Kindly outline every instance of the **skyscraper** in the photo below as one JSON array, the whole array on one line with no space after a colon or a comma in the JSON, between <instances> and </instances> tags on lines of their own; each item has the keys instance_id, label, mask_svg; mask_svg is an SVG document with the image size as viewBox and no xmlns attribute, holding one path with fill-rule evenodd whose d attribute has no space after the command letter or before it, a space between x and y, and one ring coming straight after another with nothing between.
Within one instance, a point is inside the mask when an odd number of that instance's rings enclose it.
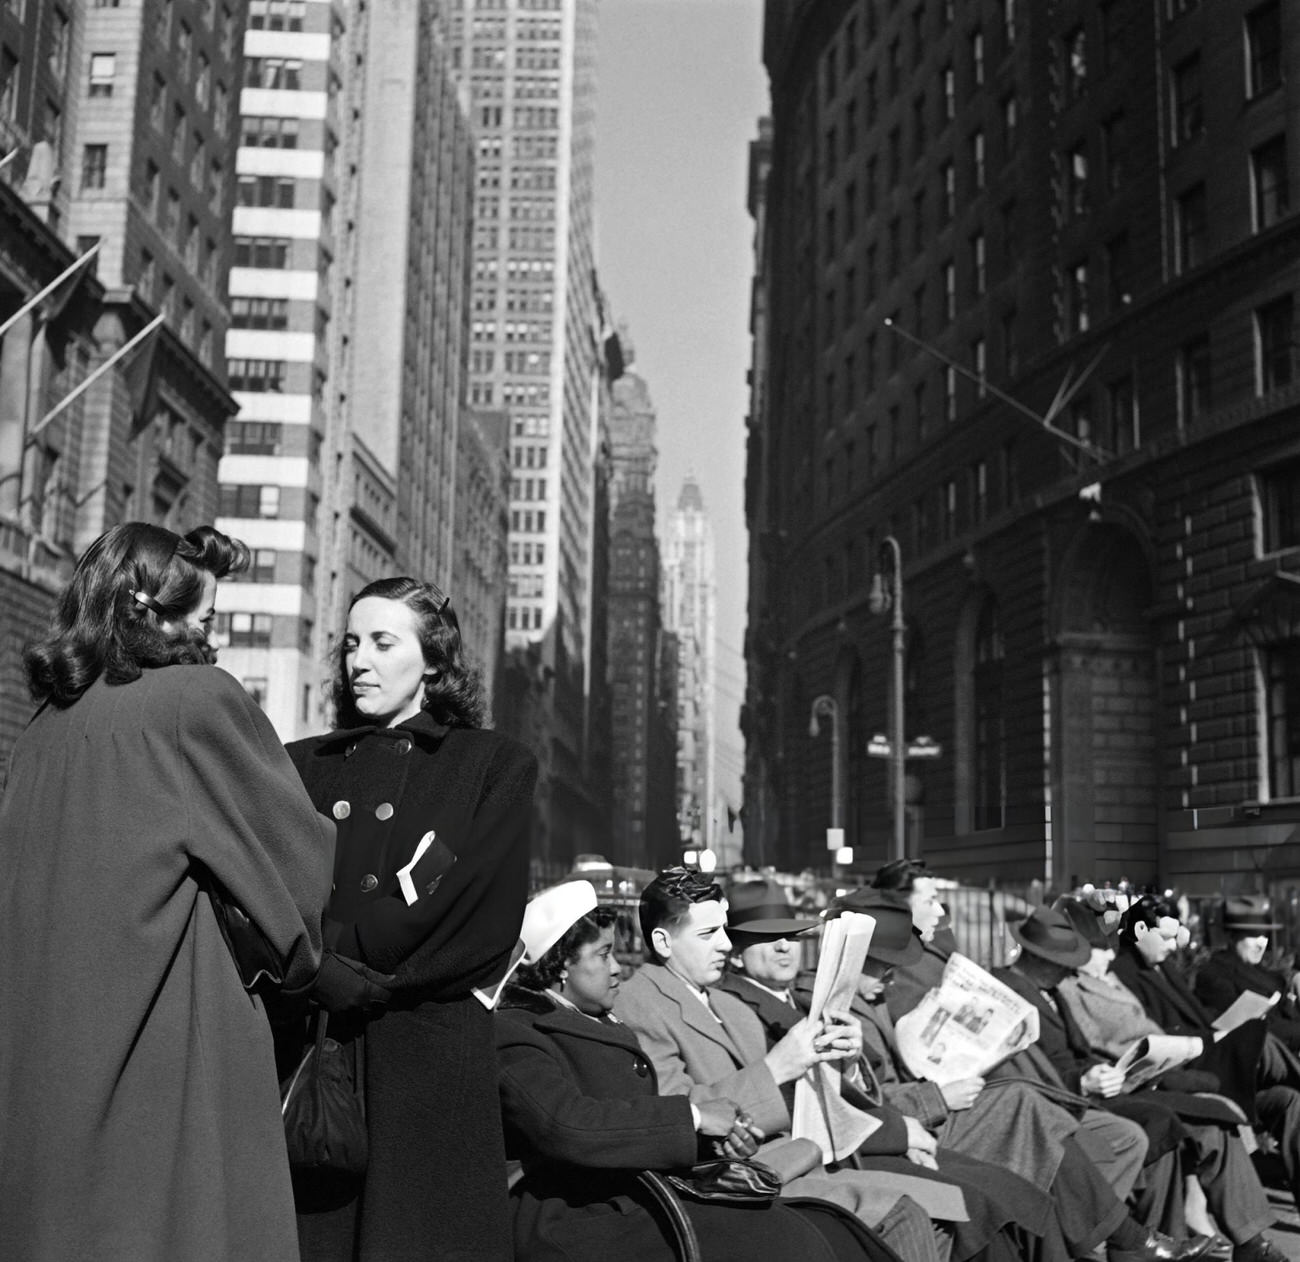
<instances>
[{"instance_id":1,"label":"skyscraper","mask_svg":"<svg viewBox=\"0 0 1300 1262\"><path fill-rule=\"evenodd\" d=\"M344 17L328 6L299 0L251 0L235 230L237 265L231 276L232 329L226 345L232 383L242 406L222 466L222 523L255 551L247 581L234 584L218 629L229 641L222 661L258 697L286 740L329 723L326 658L354 593L371 579L400 572L449 583L452 567L456 450L465 329L472 148L459 88L449 73L443 9L411 0L381 0Z\"/></svg>"},{"instance_id":2,"label":"skyscraper","mask_svg":"<svg viewBox=\"0 0 1300 1262\"><path fill-rule=\"evenodd\" d=\"M535 743L541 764L538 853L545 856L603 844L604 826L588 774L592 662L597 650L592 623L597 603L597 511L600 411L606 381L604 316L594 273L593 196L596 0L531 0L527 5L487 7L459 0L452 21L454 58L471 93L477 151L469 394L472 405L507 410L511 430L510 579L506 633L513 677L504 721L518 735Z\"/></svg>"},{"instance_id":3,"label":"skyscraper","mask_svg":"<svg viewBox=\"0 0 1300 1262\"><path fill-rule=\"evenodd\" d=\"M647 383L636 370L630 339L621 330L619 338L626 361L624 371L612 385L613 399L609 426L611 455L609 621L609 655L612 689L613 817L608 856L612 862L655 868L677 860L678 827L675 814L676 750L663 737L676 732L676 699L666 702L661 676L663 659L662 578L655 509L656 415Z\"/></svg>"},{"instance_id":4,"label":"skyscraper","mask_svg":"<svg viewBox=\"0 0 1300 1262\"><path fill-rule=\"evenodd\" d=\"M664 561L664 623L677 639L677 808L683 836L689 835L707 849L715 849L720 839L718 812L715 759L716 685L716 583L713 533L698 482L692 473L685 480L670 521Z\"/></svg>"}]
</instances>

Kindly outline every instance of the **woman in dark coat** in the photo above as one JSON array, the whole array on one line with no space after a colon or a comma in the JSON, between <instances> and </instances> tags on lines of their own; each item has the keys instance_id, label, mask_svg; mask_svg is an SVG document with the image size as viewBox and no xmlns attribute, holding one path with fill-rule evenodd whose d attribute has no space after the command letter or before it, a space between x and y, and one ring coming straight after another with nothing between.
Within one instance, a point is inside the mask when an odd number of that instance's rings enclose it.
<instances>
[{"instance_id":1,"label":"woman in dark coat","mask_svg":"<svg viewBox=\"0 0 1300 1262\"><path fill-rule=\"evenodd\" d=\"M364 1024L365 1097L370 1148L368 1169L360 1185L339 1188L299 1178L299 1232L304 1258L398 1262L407 1258L476 1259L507 1262L511 1255L491 1012L475 991L501 978L512 956L527 894L529 831L537 762L525 748L505 736L484 729L478 679L463 660L458 622L444 594L432 585L398 577L370 584L353 599L341 647L335 699L341 729L288 747L312 799L339 826L333 890L323 931L327 948L389 976L387 1004L375 1010L376 990L366 983L317 998L332 1012L329 1030L345 1039Z\"/></svg>"},{"instance_id":2,"label":"woman in dark coat","mask_svg":"<svg viewBox=\"0 0 1300 1262\"><path fill-rule=\"evenodd\" d=\"M522 1178L514 1185L511 1200L517 1262L591 1262L616 1256L620 1262L672 1262L677 1255L635 1172L680 1169L720 1154L739 1158L755 1151L754 1137L734 1103L722 1099L692 1103L684 1096L659 1097L654 1070L631 1031L610 1016L622 969L613 951L615 912L598 907L591 884L579 880L544 891L530 904L522 936L530 951L518 985L510 988L496 1018L501 1090L510 1155L522 1161ZM713 1262L749 1262L757 1257L778 1262L885 1262L897 1256L849 1215L811 1202L795 1208L782 1202L748 1207L703 1202L683 1196L681 1202L698 1237L703 1256Z\"/></svg>"},{"instance_id":3,"label":"woman in dark coat","mask_svg":"<svg viewBox=\"0 0 1300 1262\"><path fill-rule=\"evenodd\" d=\"M228 673L207 666L216 578L246 558L243 547L206 527L185 539L155 526L135 522L111 529L86 552L55 612L49 637L28 650L24 664L40 710L14 747L0 820L0 1257L28 1262L227 1262L235 1258L297 1262L297 1239L271 1037L259 996L246 992L204 888L214 878L264 935L274 969L288 988L311 984L320 960L320 914L329 890L334 827L315 812L268 720Z\"/></svg>"}]
</instances>

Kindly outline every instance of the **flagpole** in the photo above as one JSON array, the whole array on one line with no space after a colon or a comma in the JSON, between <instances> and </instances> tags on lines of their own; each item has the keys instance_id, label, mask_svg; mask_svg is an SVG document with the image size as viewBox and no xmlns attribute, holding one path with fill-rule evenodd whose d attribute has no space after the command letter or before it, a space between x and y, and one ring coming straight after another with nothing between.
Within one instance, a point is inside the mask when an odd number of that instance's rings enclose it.
<instances>
[{"instance_id":1,"label":"flagpole","mask_svg":"<svg viewBox=\"0 0 1300 1262\"><path fill-rule=\"evenodd\" d=\"M166 312L159 314L147 325L83 380L36 424L27 435L27 444L52 420L91 386L95 381L112 367L164 321Z\"/></svg>"},{"instance_id":2,"label":"flagpole","mask_svg":"<svg viewBox=\"0 0 1300 1262\"><path fill-rule=\"evenodd\" d=\"M101 243L97 241L90 249L10 317L0 327L0 339L4 336L13 325L60 286L67 279L88 262L89 259L99 251Z\"/></svg>"}]
</instances>

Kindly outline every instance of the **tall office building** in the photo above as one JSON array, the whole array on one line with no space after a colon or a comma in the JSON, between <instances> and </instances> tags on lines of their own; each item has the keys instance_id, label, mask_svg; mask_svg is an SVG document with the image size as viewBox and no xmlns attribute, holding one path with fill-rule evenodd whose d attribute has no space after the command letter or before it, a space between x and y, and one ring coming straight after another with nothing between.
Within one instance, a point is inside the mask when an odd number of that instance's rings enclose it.
<instances>
[{"instance_id":1,"label":"tall office building","mask_svg":"<svg viewBox=\"0 0 1300 1262\"><path fill-rule=\"evenodd\" d=\"M0 8L0 200L6 227L0 247L0 319L8 320L0 353L0 631L6 643L20 643L37 631L74 558L107 527L128 519L146 519L183 531L214 516L223 426L236 405L224 387L225 280L230 256L229 217L233 193L234 93L241 76L240 7L231 0L150 0L122 6L38 0L14 0ZM0 711L20 722L27 708L15 662L3 677ZM94 247L93 266L72 267Z\"/></svg>"},{"instance_id":2,"label":"tall office building","mask_svg":"<svg viewBox=\"0 0 1300 1262\"><path fill-rule=\"evenodd\" d=\"M381 0L343 16L324 0L251 0L235 229L236 266L231 275L232 328L226 347L231 386L242 406L222 464L222 525L249 542L255 561L245 581L233 585L218 630L229 640L222 661L262 703L285 740L329 723L328 660L354 592L374 578L403 572L448 583L453 567L456 445L463 362L472 150L459 88L450 76L442 8L409 0Z\"/></svg>"},{"instance_id":3,"label":"tall office building","mask_svg":"<svg viewBox=\"0 0 1300 1262\"><path fill-rule=\"evenodd\" d=\"M611 555L608 604L610 674L612 689L613 818L608 858L615 863L656 868L678 860L678 829L675 814L675 746L663 738L676 732L676 704L670 689L667 704L662 680L663 628L660 599L662 577L655 509L656 415L646 380L637 372L629 338L619 332L626 366L613 385L610 424L611 491L610 502Z\"/></svg>"},{"instance_id":4,"label":"tall office building","mask_svg":"<svg viewBox=\"0 0 1300 1262\"><path fill-rule=\"evenodd\" d=\"M953 876L1069 884L1125 878L1203 892L1294 872L1300 665L1296 308L1300 277L1295 148L1300 56L1294 10L1278 0L1040 5L1021 0L901 4L769 2L763 53L772 79L773 129L760 224L764 347L752 410L750 477L751 572L761 571L750 613L750 677L771 680L770 705L748 716L768 782L746 787L772 804L770 861L827 866L822 835L836 805L864 870L892 853L891 814L906 812L905 846ZM867 741L888 729L892 631L871 591L895 587L895 544L902 561L905 742L930 735L943 754L909 763L900 799ZM835 699L840 741L809 735L810 706L825 693Z\"/></svg>"},{"instance_id":5,"label":"tall office building","mask_svg":"<svg viewBox=\"0 0 1300 1262\"><path fill-rule=\"evenodd\" d=\"M716 602L715 553L712 529L697 479L688 474L670 520L664 560L664 621L677 640L677 808L681 834L706 848L715 850L727 821L717 818L721 807L716 799Z\"/></svg>"},{"instance_id":6,"label":"tall office building","mask_svg":"<svg viewBox=\"0 0 1300 1262\"><path fill-rule=\"evenodd\" d=\"M469 394L472 405L507 410L511 419L510 590L505 631L513 678L502 723L535 746L541 765L537 854L559 860L576 851L605 844L597 786L589 772L596 594L600 409L607 379L604 316L594 276L593 184L596 0L540 0L490 7L458 0L452 26L458 70L470 88L477 149Z\"/></svg>"}]
</instances>

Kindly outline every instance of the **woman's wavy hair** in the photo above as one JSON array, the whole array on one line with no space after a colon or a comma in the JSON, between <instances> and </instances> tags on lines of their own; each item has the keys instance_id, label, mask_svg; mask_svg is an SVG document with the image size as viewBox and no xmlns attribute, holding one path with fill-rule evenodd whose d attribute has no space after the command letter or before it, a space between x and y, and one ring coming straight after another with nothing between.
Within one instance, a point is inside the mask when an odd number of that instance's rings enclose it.
<instances>
[{"instance_id":1,"label":"woman's wavy hair","mask_svg":"<svg viewBox=\"0 0 1300 1262\"><path fill-rule=\"evenodd\" d=\"M482 728L487 720L480 673L465 657L458 620L448 598L437 585L405 576L377 580L362 588L349 603L349 610L363 599L370 597L401 601L416 616L417 630L425 662L432 672L426 679L421 707L438 722L450 727ZM361 725L366 721L357 711L348 678L345 639L340 637L335 656L333 697L337 727L347 728Z\"/></svg>"},{"instance_id":2,"label":"woman's wavy hair","mask_svg":"<svg viewBox=\"0 0 1300 1262\"><path fill-rule=\"evenodd\" d=\"M616 909L609 907L598 907L584 915L569 928L557 943L553 946L535 964L521 964L517 971L518 984L528 989L540 992L557 985L566 969L577 960L583 946L598 940L602 931L616 923L618 918Z\"/></svg>"},{"instance_id":3,"label":"woman's wavy hair","mask_svg":"<svg viewBox=\"0 0 1300 1262\"><path fill-rule=\"evenodd\" d=\"M134 522L115 526L99 537L79 559L69 584L56 603L47 637L26 645L22 659L32 699L65 708L73 704L101 675L110 686L135 681L146 667L209 663L216 660L203 632L182 625L201 599L205 571L218 579L248 566L247 547L209 526L201 526L184 537L150 523Z\"/></svg>"}]
</instances>

